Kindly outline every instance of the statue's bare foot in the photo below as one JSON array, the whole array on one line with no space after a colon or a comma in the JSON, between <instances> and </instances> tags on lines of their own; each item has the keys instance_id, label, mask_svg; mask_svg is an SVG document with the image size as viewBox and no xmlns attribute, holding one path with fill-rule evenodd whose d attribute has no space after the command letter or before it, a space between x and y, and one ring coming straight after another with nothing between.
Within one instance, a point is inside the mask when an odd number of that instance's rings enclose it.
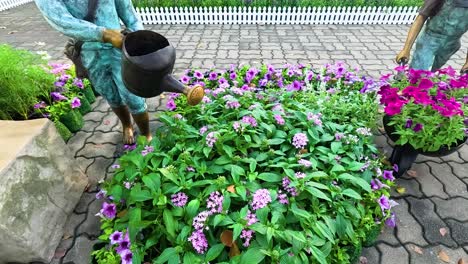
<instances>
[{"instance_id":1,"label":"statue's bare foot","mask_svg":"<svg viewBox=\"0 0 468 264\"><path fill-rule=\"evenodd\" d=\"M150 134L146 135L146 138L148 143L151 142L152 138L152 136L153 135Z\"/></svg>"},{"instance_id":2,"label":"statue's bare foot","mask_svg":"<svg viewBox=\"0 0 468 264\"><path fill-rule=\"evenodd\" d=\"M134 135L133 132L133 128L131 127L124 127L123 130L123 143L127 145L131 145L135 143Z\"/></svg>"}]
</instances>

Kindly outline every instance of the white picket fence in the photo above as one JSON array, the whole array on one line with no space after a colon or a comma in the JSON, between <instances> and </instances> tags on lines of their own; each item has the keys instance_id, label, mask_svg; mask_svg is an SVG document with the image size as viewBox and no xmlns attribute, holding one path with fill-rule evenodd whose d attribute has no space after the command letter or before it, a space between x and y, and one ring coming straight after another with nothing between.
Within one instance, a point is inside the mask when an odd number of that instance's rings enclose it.
<instances>
[{"instance_id":1,"label":"white picket fence","mask_svg":"<svg viewBox=\"0 0 468 264\"><path fill-rule=\"evenodd\" d=\"M0 11L2 11L15 7L22 5L26 3L33 2L33 0L0 0Z\"/></svg>"},{"instance_id":2,"label":"white picket fence","mask_svg":"<svg viewBox=\"0 0 468 264\"><path fill-rule=\"evenodd\" d=\"M411 24L417 15L418 11L418 7L182 7L152 7L150 8L137 8L136 10L144 24Z\"/></svg>"}]
</instances>

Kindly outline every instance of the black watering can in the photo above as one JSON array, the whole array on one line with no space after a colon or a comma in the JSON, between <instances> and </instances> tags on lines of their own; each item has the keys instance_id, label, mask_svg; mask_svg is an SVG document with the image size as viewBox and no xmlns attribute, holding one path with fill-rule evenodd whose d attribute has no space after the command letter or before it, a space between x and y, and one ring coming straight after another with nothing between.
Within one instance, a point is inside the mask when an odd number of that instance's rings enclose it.
<instances>
[{"instance_id":1,"label":"black watering can","mask_svg":"<svg viewBox=\"0 0 468 264\"><path fill-rule=\"evenodd\" d=\"M188 104L195 105L199 103L204 96L204 89L200 86L195 86L190 88L178 81L171 75L172 73L176 57L175 49L168 41L165 37L155 32L146 30L141 30L126 34L123 41L122 52L122 76L124 84L130 92L141 97L148 98L160 95L163 92L167 92L182 93L186 95Z\"/></svg>"}]
</instances>

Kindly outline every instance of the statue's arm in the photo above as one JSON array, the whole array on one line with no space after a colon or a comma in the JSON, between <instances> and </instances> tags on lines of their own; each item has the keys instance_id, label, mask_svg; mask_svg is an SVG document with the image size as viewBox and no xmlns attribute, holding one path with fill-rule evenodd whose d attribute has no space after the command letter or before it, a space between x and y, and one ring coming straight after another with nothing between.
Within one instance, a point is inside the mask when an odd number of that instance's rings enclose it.
<instances>
[{"instance_id":1,"label":"statue's arm","mask_svg":"<svg viewBox=\"0 0 468 264\"><path fill-rule=\"evenodd\" d=\"M115 2L117 11L120 18L124 23L127 28L131 31L135 31L144 29L143 25L141 21L138 17L136 12L132 4L131 0L116 0Z\"/></svg>"},{"instance_id":2,"label":"statue's arm","mask_svg":"<svg viewBox=\"0 0 468 264\"><path fill-rule=\"evenodd\" d=\"M67 36L83 41L102 41L104 28L84 20L73 17L61 0L34 0L37 6L45 18L49 23L53 27L60 32Z\"/></svg>"},{"instance_id":3,"label":"statue's arm","mask_svg":"<svg viewBox=\"0 0 468 264\"><path fill-rule=\"evenodd\" d=\"M396 58L396 62L399 63L404 62L408 62L410 56L410 52L414 43L420 32L424 24L427 19L427 17L422 15L418 15L412 25L409 31L403 48L397 56Z\"/></svg>"}]
</instances>

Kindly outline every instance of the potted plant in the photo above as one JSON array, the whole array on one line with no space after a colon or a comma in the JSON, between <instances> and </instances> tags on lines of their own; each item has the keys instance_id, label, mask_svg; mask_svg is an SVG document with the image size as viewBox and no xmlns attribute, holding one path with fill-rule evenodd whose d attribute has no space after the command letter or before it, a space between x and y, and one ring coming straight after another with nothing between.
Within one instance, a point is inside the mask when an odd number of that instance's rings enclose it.
<instances>
[{"instance_id":1,"label":"potted plant","mask_svg":"<svg viewBox=\"0 0 468 264\"><path fill-rule=\"evenodd\" d=\"M466 141L468 132L468 75L458 75L456 71L451 68L442 69L435 72L411 69L401 66L396 68L399 77L392 81L390 79L391 75L384 76L384 83L381 87L379 93L381 97L380 101L384 108L385 114L383 121L386 132L396 145L391 156L391 162L398 165L400 169L397 175L401 176L409 168L419 154L433 156L442 156L447 155L455 151Z\"/></svg>"},{"instance_id":2,"label":"potted plant","mask_svg":"<svg viewBox=\"0 0 468 264\"><path fill-rule=\"evenodd\" d=\"M204 83L208 95L200 106L188 108L184 97L171 94L167 106L168 110L158 117L165 126L160 127L150 144L140 137L135 148L120 158L113 178L106 182L96 197L105 200L99 215L102 219L102 240L109 245L96 250L93 255L98 263L111 263L115 261L125 263L201 263L205 262L228 263L349 263L360 253L362 242L373 229L381 229L384 223L394 227L394 216L390 210L397 204L388 198L393 179L392 170L385 170L369 129L356 119L354 124L337 123L349 117L323 115L310 102L308 97L320 92L316 89L328 83L326 71L315 71L309 67L288 65L285 69L274 70L269 64L258 69L247 67L234 68L224 71L201 72L190 70L181 80L189 85ZM363 87L362 83L347 89L360 91ZM338 78L344 83L349 78L344 74ZM326 100L327 94L314 99ZM348 96L350 105L357 103ZM319 77L307 79L312 74Z\"/></svg>"}]
</instances>

